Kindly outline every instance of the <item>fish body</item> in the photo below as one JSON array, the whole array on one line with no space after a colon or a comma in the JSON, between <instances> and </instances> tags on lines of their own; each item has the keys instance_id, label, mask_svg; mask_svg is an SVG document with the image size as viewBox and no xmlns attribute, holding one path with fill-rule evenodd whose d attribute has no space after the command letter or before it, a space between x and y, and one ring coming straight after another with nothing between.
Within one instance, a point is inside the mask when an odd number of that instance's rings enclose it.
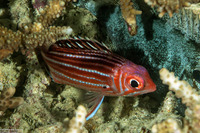
<instances>
[{"instance_id":1,"label":"fish body","mask_svg":"<svg viewBox=\"0 0 200 133\"><path fill-rule=\"evenodd\" d=\"M93 92L89 97L90 97L89 101L91 106L92 106L90 111L87 116L87 120L91 118L96 112L100 106L105 96L135 96L155 91L156 90L156 86L150 77L147 71L143 66L137 65L130 61L124 58L113 53L105 46L96 41L94 41L83 39L69 39L65 40L58 40L55 44L51 45L47 51L42 51L42 55L44 60L47 64L54 82L61 84L68 84L78 88L84 89Z\"/></svg>"}]
</instances>

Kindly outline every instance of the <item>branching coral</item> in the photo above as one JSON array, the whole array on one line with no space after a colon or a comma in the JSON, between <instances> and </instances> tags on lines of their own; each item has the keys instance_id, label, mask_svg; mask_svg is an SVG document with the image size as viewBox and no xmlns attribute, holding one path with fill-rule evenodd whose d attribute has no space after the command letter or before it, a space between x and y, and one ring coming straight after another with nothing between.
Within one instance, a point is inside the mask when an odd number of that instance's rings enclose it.
<instances>
[{"instance_id":1,"label":"branching coral","mask_svg":"<svg viewBox=\"0 0 200 133\"><path fill-rule=\"evenodd\" d=\"M171 18L174 12L176 12L183 7L190 6L190 3L199 2L199 0L145 0L146 3L152 7L156 6L157 8L158 6L158 12L160 12L159 17L161 17L167 12Z\"/></svg>"},{"instance_id":2,"label":"branching coral","mask_svg":"<svg viewBox=\"0 0 200 133\"><path fill-rule=\"evenodd\" d=\"M65 1L59 0L52 0L54 1L50 1L48 5L46 5L45 9L41 11L40 12L41 15L37 18L36 22L37 23L35 24L40 23L41 26L40 27L41 31L44 27L45 28L52 24L53 20L54 22L56 18L60 17L60 16L65 8ZM33 29L31 28L33 27L29 26L30 29L29 30ZM34 25L31 26L35 27ZM34 30L33 31L34 33Z\"/></svg>"},{"instance_id":3,"label":"branching coral","mask_svg":"<svg viewBox=\"0 0 200 133\"><path fill-rule=\"evenodd\" d=\"M180 125L178 125L177 121L176 121L173 119L170 118L166 120L158 124L157 124L152 127L152 132L155 133L182 133L181 128L180 130Z\"/></svg>"},{"instance_id":4,"label":"branching coral","mask_svg":"<svg viewBox=\"0 0 200 133\"><path fill-rule=\"evenodd\" d=\"M72 29L69 27L65 27L67 26L60 27L50 26L54 20L60 16L65 8L66 1L56 0L54 0L49 2L49 3L41 13L41 14L33 24L22 24L18 26L20 26L22 30L20 31L15 32L6 28L2 26L0 26L1 33L0 34L0 51L1 51L0 55L1 59L2 59L13 53L13 51L18 51L19 48L24 54L25 50L30 50L36 48L37 46L48 45L49 45L54 42L60 37L67 36L65 35L69 35L72 33Z\"/></svg>"},{"instance_id":5,"label":"branching coral","mask_svg":"<svg viewBox=\"0 0 200 133\"><path fill-rule=\"evenodd\" d=\"M10 11L13 21L14 24L16 25L20 25L24 23L31 23L32 16L31 11L29 7L29 0L13 0L9 2Z\"/></svg>"},{"instance_id":6,"label":"branching coral","mask_svg":"<svg viewBox=\"0 0 200 133\"><path fill-rule=\"evenodd\" d=\"M12 99L12 97L15 93L16 89L12 87L10 87L6 89L1 93L0 102L0 111L4 111L3 112L7 110L9 108L15 108L23 103L24 101L22 97L13 97Z\"/></svg>"},{"instance_id":7,"label":"branching coral","mask_svg":"<svg viewBox=\"0 0 200 133\"><path fill-rule=\"evenodd\" d=\"M86 118L85 118L87 114L86 109L84 106L80 105L81 106L78 106L75 117L71 119L73 120L70 121L69 128L69 130L65 133L81 133L81 132L86 120Z\"/></svg>"},{"instance_id":8,"label":"branching coral","mask_svg":"<svg viewBox=\"0 0 200 133\"><path fill-rule=\"evenodd\" d=\"M14 32L13 31L6 28L2 26L0 28L1 33L0 31L0 59L2 59L12 53L14 50L17 51L19 46L21 43L21 39L22 33L20 31Z\"/></svg>"},{"instance_id":9,"label":"branching coral","mask_svg":"<svg viewBox=\"0 0 200 133\"><path fill-rule=\"evenodd\" d=\"M163 68L164 69L161 69L159 73L160 73L160 77L162 81L163 79L163 83L169 85L169 89L175 92L175 93L177 97L182 99L182 103L187 104L185 105L192 109L195 105L200 103L200 95L198 95L197 91L189 85L186 81L182 81L178 80L178 78L174 76L174 73L170 73L167 69Z\"/></svg>"},{"instance_id":10,"label":"branching coral","mask_svg":"<svg viewBox=\"0 0 200 133\"><path fill-rule=\"evenodd\" d=\"M163 83L169 85L169 89L175 92L175 94L177 97L182 99L182 103L186 104L187 108L188 107L185 112L186 117L184 119L183 128L181 128L177 121L171 119L167 119L167 120L161 123L154 125L152 129L153 132L158 133L163 132L161 133L174 132L184 132L182 133L189 132L199 132L200 128L200 104L200 96L197 91L188 84L188 82L184 81L178 80L178 78L174 76L174 73L170 73L167 69L164 68L160 70L160 77L163 81Z\"/></svg>"},{"instance_id":11,"label":"branching coral","mask_svg":"<svg viewBox=\"0 0 200 133\"><path fill-rule=\"evenodd\" d=\"M120 0L120 4L122 15L126 22L128 27L128 32L129 30L130 35L132 35L132 36L136 34L137 32L136 16L137 15L141 14L142 12L137 10L133 8L133 2L132 2L129 0Z\"/></svg>"}]
</instances>

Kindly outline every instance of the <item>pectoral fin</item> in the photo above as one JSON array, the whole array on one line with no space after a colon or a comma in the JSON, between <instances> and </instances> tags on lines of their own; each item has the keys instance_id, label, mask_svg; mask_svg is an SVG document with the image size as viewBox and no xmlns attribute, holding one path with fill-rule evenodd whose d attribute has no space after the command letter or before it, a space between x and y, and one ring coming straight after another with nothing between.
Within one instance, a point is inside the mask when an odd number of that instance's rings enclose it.
<instances>
[{"instance_id":1,"label":"pectoral fin","mask_svg":"<svg viewBox=\"0 0 200 133\"><path fill-rule=\"evenodd\" d=\"M86 117L86 120L88 120L94 116L98 110L102 102L103 102L104 96L98 93L88 92L87 95L87 101L90 108L88 113Z\"/></svg>"}]
</instances>

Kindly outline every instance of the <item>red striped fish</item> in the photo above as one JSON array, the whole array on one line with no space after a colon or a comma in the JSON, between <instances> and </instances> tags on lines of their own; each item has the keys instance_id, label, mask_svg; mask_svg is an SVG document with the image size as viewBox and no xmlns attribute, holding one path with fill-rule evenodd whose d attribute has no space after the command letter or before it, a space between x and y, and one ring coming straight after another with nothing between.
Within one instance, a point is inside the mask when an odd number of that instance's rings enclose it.
<instances>
[{"instance_id":1,"label":"red striped fish","mask_svg":"<svg viewBox=\"0 0 200 133\"><path fill-rule=\"evenodd\" d=\"M48 66L52 77L55 82L61 84L68 84L73 86L79 88L94 92L89 98L90 105L92 106L86 118L87 120L94 116L101 104L105 96L135 96L155 91L156 90L156 86L150 77L147 71L143 66L137 65L130 61L124 58L113 53L103 45L98 42L84 39L69 39L65 40L58 40L55 44L51 45L48 51L42 51L42 55L44 60Z\"/></svg>"}]
</instances>

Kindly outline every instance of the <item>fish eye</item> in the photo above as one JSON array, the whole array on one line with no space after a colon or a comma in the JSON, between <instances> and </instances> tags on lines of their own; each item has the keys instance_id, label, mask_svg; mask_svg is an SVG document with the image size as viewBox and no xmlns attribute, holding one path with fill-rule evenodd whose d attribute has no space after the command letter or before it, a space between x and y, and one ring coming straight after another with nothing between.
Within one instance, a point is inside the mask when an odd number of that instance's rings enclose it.
<instances>
[{"instance_id":1,"label":"fish eye","mask_svg":"<svg viewBox=\"0 0 200 133\"><path fill-rule=\"evenodd\" d=\"M128 87L129 88L133 90L139 90L143 89L145 84L143 83L145 83L143 79L140 75L134 74L135 75L130 75L126 77L126 81L125 82L127 83Z\"/></svg>"},{"instance_id":2,"label":"fish eye","mask_svg":"<svg viewBox=\"0 0 200 133\"><path fill-rule=\"evenodd\" d=\"M136 80L132 79L130 80L130 84L133 88L137 88L139 86L139 82Z\"/></svg>"}]
</instances>

